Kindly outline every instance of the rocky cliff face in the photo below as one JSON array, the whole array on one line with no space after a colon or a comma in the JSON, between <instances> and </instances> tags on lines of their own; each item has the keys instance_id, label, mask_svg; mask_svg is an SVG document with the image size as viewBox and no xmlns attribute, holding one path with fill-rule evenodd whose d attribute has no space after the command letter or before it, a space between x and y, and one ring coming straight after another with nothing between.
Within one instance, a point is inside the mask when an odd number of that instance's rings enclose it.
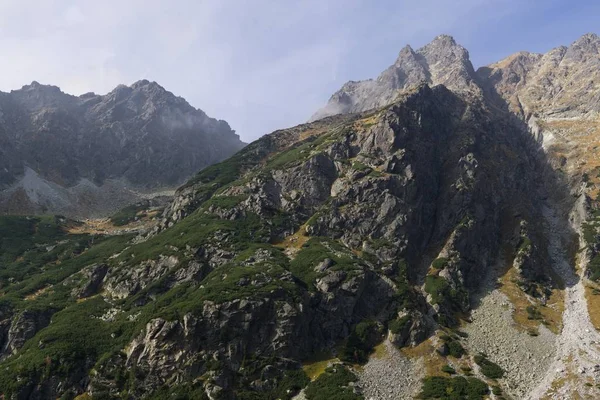
<instances>
[{"instance_id":1,"label":"rocky cliff face","mask_svg":"<svg viewBox=\"0 0 600 400\"><path fill-rule=\"evenodd\" d=\"M140 194L174 189L200 169L226 158L242 148L243 144L226 122L213 119L191 106L183 99L175 96L154 82L140 81L129 87L122 85L106 95L87 94L77 97L62 93L58 87L41 85L36 82L9 93L0 93L0 213L28 213L51 212L82 215L112 211L140 198Z\"/></svg>"}]
</instances>

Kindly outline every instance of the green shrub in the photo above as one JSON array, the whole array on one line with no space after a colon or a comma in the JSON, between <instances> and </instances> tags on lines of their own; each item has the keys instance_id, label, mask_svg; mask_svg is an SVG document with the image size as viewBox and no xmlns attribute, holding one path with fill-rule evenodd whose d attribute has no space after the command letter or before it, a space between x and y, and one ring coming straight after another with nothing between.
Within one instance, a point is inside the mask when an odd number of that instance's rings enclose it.
<instances>
[{"instance_id":1,"label":"green shrub","mask_svg":"<svg viewBox=\"0 0 600 400\"><path fill-rule=\"evenodd\" d=\"M139 213L143 211L149 207L149 202L145 201L125 207L119 211L110 218L111 222L116 226L121 226L126 225L133 221L137 218Z\"/></svg>"},{"instance_id":2,"label":"green shrub","mask_svg":"<svg viewBox=\"0 0 600 400\"><path fill-rule=\"evenodd\" d=\"M441 372L449 373L447 374L454 375L456 373L455 369L451 366L447 364L443 366L441 370L443 371Z\"/></svg>"},{"instance_id":3,"label":"green shrub","mask_svg":"<svg viewBox=\"0 0 600 400\"><path fill-rule=\"evenodd\" d=\"M542 320L543 316L537 307L533 306L534 305L530 305L526 307L526 311L528 315L527 319L532 320Z\"/></svg>"},{"instance_id":4,"label":"green shrub","mask_svg":"<svg viewBox=\"0 0 600 400\"><path fill-rule=\"evenodd\" d=\"M479 365L481 372L487 377L491 379L501 379L504 375L504 370L500 366L489 360L483 354L479 354L474 357L475 362Z\"/></svg>"},{"instance_id":5,"label":"green shrub","mask_svg":"<svg viewBox=\"0 0 600 400\"><path fill-rule=\"evenodd\" d=\"M449 261L449 259L447 258L437 258L431 264L434 269L440 270L444 268L448 265Z\"/></svg>"},{"instance_id":6,"label":"green shrub","mask_svg":"<svg viewBox=\"0 0 600 400\"><path fill-rule=\"evenodd\" d=\"M449 352L449 355L453 357L458 358L462 357L466 352L465 350L459 342L454 340L447 343L448 348Z\"/></svg>"},{"instance_id":7,"label":"green shrub","mask_svg":"<svg viewBox=\"0 0 600 400\"><path fill-rule=\"evenodd\" d=\"M589 278L594 281L598 282L600 279L600 253L598 253L591 259L587 267L588 271Z\"/></svg>"},{"instance_id":8,"label":"green shrub","mask_svg":"<svg viewBox=\"0 0 600 400\"><path fill-rule=\"evenodd\" d=\"M456 340L448 335L442 335L441 334L440 339L444 341L448 349L448 354L453 357L458 358L462 357L466 352L462 345L461 345L459 341Z\"/></svg>"},{"instance_id":9,"label":"green shrub","mask_svg":"<svg viewBox=\"0 0 600 400\"><path fill-rule=\"evenodd\" d=\"M242 385L238 384L239 388L234 390L236 400L259 400L266 399L273 400L277 399L284 400L290 400L301 390L309 384L310 380L300 368L299 370L288 370L284 372L282 376L276 379L276 385L272 388L264 390L253 390L247 387L249 385ZM191 400L196 398L190 398Z\"/></svg>"},{"instance_id":10,"label":"green shrub","mask_svg":"<svg viewBox=\"0 0 600 400\"><path fill-rule=\"evenodd\" d=\"M483 382L476 378L454 377L451 378L434 376L432 377L426 377L423 381L421 391L419 398L427 399L457 400L462 399L477 400L484 399L489 392L488 386Z\"/></svg>"},{"instance_id":11,"label":"green shrub","mask_svg":"<svg viewBox=\"0 0 600 400\"><path fill-rule=\"evenodd\" d=\"M315 290L314 282L325 273L315 272L315 268L318 264L326 259L330 259L332 263L330 270L335 271L344 270L350 275L362 271L362 261L356 257L338 243L330 239L322 237L311 237L302 247L300 251L290 263L290 271L298 278L305 283L310 290Z\"/></svg>"},{"instance_id":12,"label":"green shrub","mask_svg":"<svg viewBox=\"0 0 600 400\"><path fill-rule=\"evenodd\" d=\"M380 331L379 326L375 321L367 320L356 325L347 340L340 354L340 359L343 361L358 363L363 363L368 361L368 357L380 337L381 332Z\"/></svg>"},{"instance_id":13,"label":"green shrub","mask_svg":"<svg viewBox=\"0 0 600 400\"><path fill-rule=\"evenodd\" d=\"M399 334L411 320L411 316L410 315L406 315L402 317L401 318L390 321L388 325L388 329L394 334Z\"/></svg>"},{"instance_id":14,"label":"green shrub","mask_svg":"<svg viewBox=\"0 0 600 400\"><path fill-rule=\"evenodd\" d=\"M443 302L445 296L445 292L449 289L449 284L446 279L441 277L432 275L427 275L425 281L425 285L424 290L432 296L432 303L437 304Z\"/></svg>"},{"instance_id":15,"label":"green shrub","mask_svg":"<svg viewBox=\"0 0 600 400\"><path fill-rule=\"evenodd\" d=\"M356 376L346 367L338 364L328 368L314 381L309 384L304 392L308 400L364 400L363 396L354 393L353 388L348 385L357 380Z\"/></svg>"}]
</instances>

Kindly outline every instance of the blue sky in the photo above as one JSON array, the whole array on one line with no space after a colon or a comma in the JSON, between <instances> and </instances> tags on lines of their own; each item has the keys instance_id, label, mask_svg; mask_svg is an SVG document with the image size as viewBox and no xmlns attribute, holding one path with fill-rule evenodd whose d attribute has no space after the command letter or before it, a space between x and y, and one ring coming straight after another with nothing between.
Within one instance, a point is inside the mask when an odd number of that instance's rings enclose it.
<instances>
[{"instance_id":1,"label":"blue sky","mask_svg":"<svg viewBox=\"0 0 600 400\"><path fill-rule=\"evenodd\" d=\"M417 49L441 33L451 34L469 50L474 67L491 63L519 50L542 52L563 44L568 45L584 33L600 31L600 2L564 0L421 0L417 1L387 0L111 0L96 1L38 0L0 0L0 50L3 60L0 70L0 90L7 91L34 81L60 86L65 92L79 94L87 92L106 93L120 83L130 84L143 78L155 81L214 117L227 120L246 142L274 130L304 122L346 81L374 77L394 61L400 49L407 43Z\"/></svg>"}]
</instances>

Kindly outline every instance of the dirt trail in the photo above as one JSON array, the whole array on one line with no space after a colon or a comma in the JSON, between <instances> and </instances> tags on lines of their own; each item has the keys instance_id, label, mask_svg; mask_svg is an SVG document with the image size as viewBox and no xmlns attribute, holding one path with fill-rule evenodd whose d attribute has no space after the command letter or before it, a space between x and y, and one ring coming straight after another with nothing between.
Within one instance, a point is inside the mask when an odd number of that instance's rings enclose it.
<instances>
[{"instance_id":1,"label":"dirt trail","mask_svg":"<svg viewBox=\"0 0 600 400\"><path fill-rule=\"evenodd\" d=\"M540 382L528 395L528 399L541 399L600 398L600 389L596 386L600 381L600 335L596 330L590 320L586 302L583 279L576 274L568 259L568 228L564 223L564 218L559 217L559 207L544 206L543 211L549 234L549 252L554 262L553 266L565 282L565 310L563 316L563 329L557 340L557 353ZM585 268L579 268L580 272Z\"/></svg>"}]
</instances>

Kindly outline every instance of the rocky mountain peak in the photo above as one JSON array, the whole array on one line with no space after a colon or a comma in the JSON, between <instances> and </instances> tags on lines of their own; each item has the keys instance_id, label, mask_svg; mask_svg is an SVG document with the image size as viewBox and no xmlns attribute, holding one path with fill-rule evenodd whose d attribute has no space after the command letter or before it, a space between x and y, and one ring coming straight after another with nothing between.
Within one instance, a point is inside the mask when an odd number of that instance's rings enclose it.
<instances>
[{"instance_id":1,"label":"rocky mountain peak","mask_svg":"<svg viewBox=\"0 0 600 400\"><path fill-rule=\"evenodd\" d=\"M378 76L376 80L368 80L356 82L349 82L333 95L326 106L313 115L312 120L340 113L360 112L379 107L394 101L400 92L414 87L423 83L434 85L442 84L453 90L468 92L479 92L479 87L475 82L477 78L473 67L469 59L469 52L457 43L453 37L448 35L439 35L431 42L425 46L415 51L410 45L405 46L400 52L395 62Z\"/></svg>"},{"instance_id":2,"label":"rocky mountain peak","mask_svg":"<svg viewBox=\"0 0 600 400\"><path fill-rule=\"evenodd\" d=\"M10 93L17 102L31 110L37 110L50 107L65 106L69 103L75 100L75 96L64 93L59 87L52 85L47 85L41 84L35 81L28 85L24 85L21 89L13 90Z\"/></svg>"},{"instance_id":3,"label":"rocky mountain peak","mask_svg":"<svg viewBox=\"0 0 600 400\"><path fill-rule=\"evenodd\" d=\"M600 42L600 38L597 34L593 33L587 33L583 35L572 44L574 45L581 46L585 46L596 45Z\"/></svg>"},{"instance_id":4,"label":"rocky mountain peak","mask_svg":"<svg viewBox=\"0 0 600 400\"><path fill-rule=\"evenodd\" d=\"M396 64L401 64L401 62L407 58L417 57L416 56L414 49L409 45L404 46L399 53L398 57L396 61Z\"/></svg>"},{"instance_id":5,"label":"rocky mountain peak","mask_svg":"<svg viewBox=\"0 0 600 400\"><path fill-rule=\"evenodd\" d=\"M445 48L454 47L458 47L462 48L462 46L458 45L453 36L446 34L442 34L437 36L426 46L434 46L440 48L447 47Z\"/></svg>"}]
</instances>

